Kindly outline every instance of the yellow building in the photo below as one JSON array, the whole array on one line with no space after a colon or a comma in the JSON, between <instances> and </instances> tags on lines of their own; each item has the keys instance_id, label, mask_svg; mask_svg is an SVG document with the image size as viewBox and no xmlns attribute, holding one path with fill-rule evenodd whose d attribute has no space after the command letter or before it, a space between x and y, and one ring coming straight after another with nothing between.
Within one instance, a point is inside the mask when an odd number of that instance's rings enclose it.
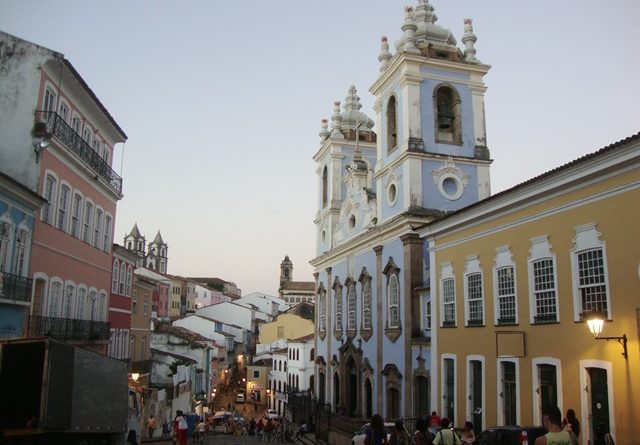
<instances>
[{"instance_id":1,"label":"yellow building","mask_svg":"<svg viewBox=\"0 0 640 445\"><path fill-rule=\"evenodd\" d=\"M151 325L153 296L153 292L157 282L148 277L134 273L133 290L131 301L130 351L131 366L132 372L137 372L141 374L150 372L151 362L150 344L151 342Z\"/></svg>"},{"instance_id":2,"label":"yellow building","mask_svg":"<svg viewBox=\"0 0 640 445\"><path fill-rule=\"evenodd\" d=\"M258 340L260 344L268 344L280 339L294 339L306 336L314 333L315 328L314 321L314 312L313 305L307 302L302 302L276 317L272 322L261 324Z\"/></svg>"},{"instance_id":3,"label":"yellow building","mask_svg":"<svg viewBox=\"0 0 640 445\"><path fill-rule=\"evenodd\" d=\"M271 359L266 360L260 360L252 364L247 366L246 391L247 402L251 402L255 404L263 405L267 405L267 381L268 371L271 367Z\"/></svg>"},{"instance_id":4,"label":"yellow building","mask_svg":"<svg viewBox=\"0 0 640 445\"><path fill-rule=\"evenodd\" d=\"M185 281L178 277L173 276L169 276L171 280L171 283L169 291L169 317L173 319L181 316L181 297L183 293L183 288L185 287ZM184 290L186 293L186 288Z\"/></svg>"},{"instance_id":5,"label":"yellow building","mask_svg":"<svg viewBox=\"0 0 640 445\"><path fill-rule=\"evenodd\" d=\"M640 350L639 346L640 294L640 133L449 215L419 230L430 246L430 277L434 298L432 316L432 404L442 416L453 418L457 426L471 420L478 431L492 425L541 425L541 409L546 405L557 405L563 411L574 409L581 424L580 443L594 443L594 430L599 423L609 427L617 444L634 444L640 440L640 424L637 420L640 403ZM597 342L584 319L596 312L604 314L604 327L600 337L626 337Z\"/></svg>"}]
</instances>

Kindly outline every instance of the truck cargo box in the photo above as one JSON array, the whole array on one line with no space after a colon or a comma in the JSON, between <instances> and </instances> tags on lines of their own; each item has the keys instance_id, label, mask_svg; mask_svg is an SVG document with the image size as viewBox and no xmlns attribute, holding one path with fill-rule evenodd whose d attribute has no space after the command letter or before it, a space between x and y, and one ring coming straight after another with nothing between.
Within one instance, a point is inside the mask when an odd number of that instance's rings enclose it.
<instances>
[{"instance_id":1,"label":"truck cargo box","mask_svg":"<svg viewBox=\"0 0 640 445\"><path fill-rule=\"evenodd\" d=\"M118 360L49 338L11 340L0 342L0 401L0 429L7 435L32 431L42 434L47 432L70 433L125 433L127 429L128 403L128 372L126 364Z\"/></svg>"}]
</instances>

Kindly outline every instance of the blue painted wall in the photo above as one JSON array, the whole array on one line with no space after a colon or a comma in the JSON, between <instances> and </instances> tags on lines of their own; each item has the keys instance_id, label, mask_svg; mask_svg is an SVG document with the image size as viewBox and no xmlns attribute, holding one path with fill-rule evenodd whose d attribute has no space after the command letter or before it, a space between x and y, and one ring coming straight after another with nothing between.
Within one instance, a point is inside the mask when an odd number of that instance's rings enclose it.
<instances>
[{"instance_id":1,"label":"blue painted wall","mask_svg":"<svg viewBox=\"0 0 640 445\"><path fill-rule=\"evenodd\" d=\"M397 158L400 154L402 150L398 148L391 153L388 153L389 148L387 145L387 119L386 119L389 100L390 96L388 96L382 107L382 129L379 129L378 140L378 144L381 148L382 152L382 165L383 167ZM405 138L403 131L403 123L404 117L402 113L403 101L399 87L394 90L394 94L396 99L396 137L397 145L400 145Z\"/></svg>"},{"instance_id":2,"label":"blue painted wall","mask_svg":"<svg viewBox=\"0 0 640 445\"><path fill-rule=\"evenodd\" d=\"M13 305L0 303L0 339L20 337L24 335L24 327L25 311L27 307L20 305Z\"/></svg>"},{"instance_id":3,"label":"blue painted wall","mask_svg":"<svg viewBox=\"0 0 640 445\"><path fill-rule=\"evenodd\" d=\"M458 145L439 143L435 143L434 104L433 94L436 87L444 83L438 80L425 79L421 85L421 119L422 137L426 151L441 154L474 157L475 139L473 120L472 94L470 89L467 85L453 81L445 83L457 91L461 100L461 104L462 146ZM448 77L455 78L455 73L442 73Z\"/></svg>"},{"instance_id":4,"label":"blue painted wall","mask_svg":"<svg viewBox=\"0 0 640 445\"><path fill-rule=\"evenodd\" d=\"M426 160L422 162L423 185L423 207L446 210L455 210L474 203L478 201L478 189L477 185L478 181L477 172L477 168L472 165L457 163L456 167L460 168L465 174L469 176L467 185L464 188L462 196L458 200L451 201L442 195L433 179L432 173L444 165L444 162L432 160Z\"/></svg>"},{"instance_id":5,"label":"blue painted wall","mask_svg":"<svg viewBox=\"0 0 640 445\"><path fill-rule=\"evenodd\" d=\"M397 177L400 176L400 180L396 184L397 189L396 192L396 201L394 205L390 207L388 200L388 192L385 185L390 174L386 174L382 179L382 190L378 197L381 203L382 215L379 219L382 223L395 216L405 210L404 195L404 189L405 177L404 179L402 164L393 169L393 171Z\"/></svg>"}]
</instances>

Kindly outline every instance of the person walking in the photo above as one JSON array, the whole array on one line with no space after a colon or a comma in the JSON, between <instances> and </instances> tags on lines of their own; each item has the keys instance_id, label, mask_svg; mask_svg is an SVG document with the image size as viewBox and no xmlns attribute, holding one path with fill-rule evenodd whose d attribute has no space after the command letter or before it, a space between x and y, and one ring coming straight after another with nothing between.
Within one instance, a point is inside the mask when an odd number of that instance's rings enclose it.
<instances>
[{"instance_id":1,"label":"person walking","mask_svg":"<svg viewBox=\"0 0 640 445\"><path fill-rule=\"evenodd\" d=\"M147 421L147 426L148 438L152 438L157 425L157 422L152 413Z\"/></svg>"},{"instance_id":2,"label":"person walking","mask_svg":"<svg viewBox=\"0 0 640 445\"><path fill-rule=\"evenodd\" d=\"M388 445L388 441L386 432L384 426L384 422L382 418L379 414L374 414L371 419L368 427L366 428L365 433L364 445Z\"/></svg>"},{"instance_id":3,"label":"person walking","mask_svg":"<svg viewBox=\"0 0 640 445\"><path fill-rule=\"evenodd\" d=\"M183 411L177 409L176 413L176 417L174 419L174 427L177 433L177 445L187 445L187 436L188 424L186 419L184 416Z\"/></svg>"},{"instance_id":4,"label":"person walking","mask_svg":"<svg viewBox=\"0 0 640 445\"><path fill-rule=\"evenodd\" d=\"M535 442L535 445L568 445L577 444L577 439L567 431L562 431L562 415L560 409L556 406L551 407L546 407L542 412L543 425L548 432L543 436L538 437Z\"/></svg>"},{"instance_id":5,"label":"person walking","mask_svg":"<svg viewBox=\"0 0 640 445\"><path fill-rule=\"evenodd\" d=\"M463 432L461 440L463 445L472 445L475 443L476 437L475 435L473 423L469 421L468 421L464 423Z\"/></svg>"},{"instance_id":6,"label":"person walking","mask_svg":"<svg viewBox=\"0 0 640 445\"><path fill-rule=\"evenodd\" d=\"M441 424L442 428L435 436L433 443L435 445L460 445L461 441L460 439L450 426L450 422L448 418L441 418Z\"/></svg>"},{"instance_id":7,"label":"person walking","mask_svg":"<svg viewBox=\"0 0 640 445\"><path fill-rule=\"evenodd\" d=\"M397 420L393 429L390 436L389 443L391 445L410 445L410 436L405 428L402 420Z\"/></svg>"},{"instance_id":8,"label":"person walking","mask_svg":"<svg viewBox=\"0 0 640 445\"><path fill-rule=\"evenodd\" d=\"M580 423L576 416L574 409L567 409L566 417L563 421L563 429L570 431L578 438L580 434Z\"/></svg>"}]
</instances>

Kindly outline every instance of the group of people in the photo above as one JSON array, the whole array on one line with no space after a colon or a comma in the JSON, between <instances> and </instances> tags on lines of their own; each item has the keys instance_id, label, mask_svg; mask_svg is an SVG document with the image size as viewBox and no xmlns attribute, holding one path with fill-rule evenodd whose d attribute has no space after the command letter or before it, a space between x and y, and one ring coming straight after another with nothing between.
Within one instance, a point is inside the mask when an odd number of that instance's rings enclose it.
<instances>
[{"instance_id":1,"label":"group of people","mask_svg":"<svg viewBox=\"0 0 640 445\"><path fill-rule=\"evenodd\" d=\"M250 436L254 436L261 440L266 440L278 442L284 442L285 432L285 426L283 422L277 419L267 419L265 422L262 418L256 422L253 417L249 423L249 428L248 432Z\"/></svg>"},{"instance_id":2,"label":"group of people","mask_svg":"<svg viewBox=\"0 0 640 445\"><path fill-rule=\"evenodd\" d=\"M464 425L460 437L454 430L451 421L447 418L442 418L434 411L431 415L419 419L416 424L416 432L413 439L401 420L396 421L391 433L388 438L382 417L377 414L372 417L369 426L365 431L364 445L410 445L413 441L414 445L473 445L476 440L473 423L468 421ZM558 407L550 407L543 410L543 425L548 433L536 439L535 445L579 445L580 423L573 409L568 410L564 419ZM596 427L594 445L615 445L612 438L604 424L600 424Z\"/></svg>"}]
</instances>

